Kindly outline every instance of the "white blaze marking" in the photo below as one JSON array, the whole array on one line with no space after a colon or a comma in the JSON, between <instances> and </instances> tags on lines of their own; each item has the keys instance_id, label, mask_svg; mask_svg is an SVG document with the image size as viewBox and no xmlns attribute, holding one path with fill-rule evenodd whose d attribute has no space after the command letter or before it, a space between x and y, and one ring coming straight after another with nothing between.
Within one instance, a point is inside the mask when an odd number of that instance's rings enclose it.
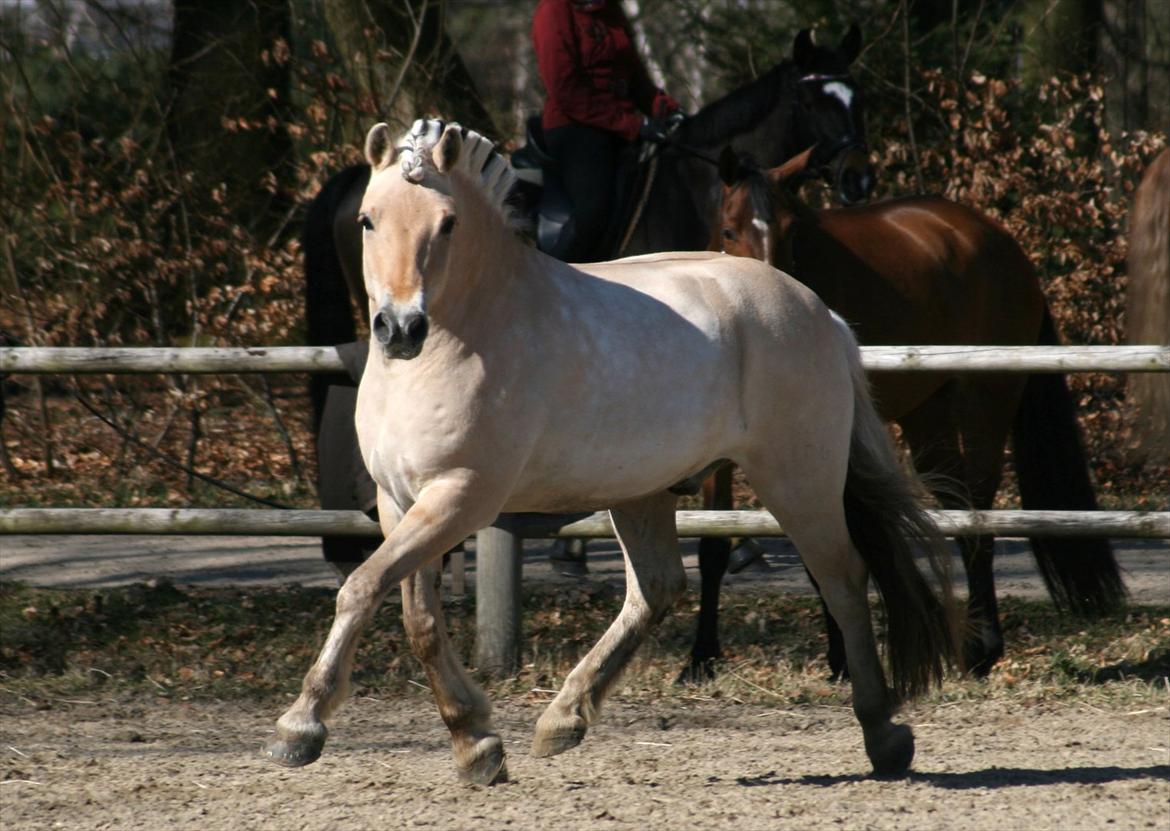
<instances>
[{"instance_id":1,"label":"white blaze marking","mask_svg":"<svg viewBox=\"0 0 1170 831\"><path fill-rule=\"evenodd\" d=\"M752 218L752 224L761 236L763 248L763 261L767 263L771 264L771 235L768 223L757 217Z\"/></svg>"},{"instance_id":2,"label":"white blaze marking","mask_svg":"<svg viewBox=\"0 0 1170 831\"><path fill-rule=\"evenodd\" d=\"M823 87L823 92L838 99L844 106L849 111L853 95L853 90L847 85L838 81L827 82Z\"/></svg>"}]
</instances>

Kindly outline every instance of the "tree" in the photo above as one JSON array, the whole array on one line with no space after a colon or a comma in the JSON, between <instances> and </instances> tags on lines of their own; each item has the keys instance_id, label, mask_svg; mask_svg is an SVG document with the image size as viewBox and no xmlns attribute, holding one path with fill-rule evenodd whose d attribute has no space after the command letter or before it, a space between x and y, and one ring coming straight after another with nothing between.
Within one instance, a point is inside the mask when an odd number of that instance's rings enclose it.
<instances>
[{"instance_id":1,"label":"tree","mask_svg":"<svg viewBox=\"0 0 1170 831\"><path fill-rule=\"evenodd\" d=\"M289 113L289 63L290 15L287 0L253 0L247 4L229 0L176 0L174 7L173 42L168 76L170 99L167 120L168 132L181 166L194 172L201 182L223 182L228 188L227 200L241 220L250 225L275 225L290 205L292 146L285 128Z\"/></svg>"},{"instance_id":2,"label":"tree","mask_svg":"<svg viewBox=\"0 0 1170 831\"><path fill-rule=\"evenodd\" d=\"M492 138L500 138L500 133L477 92L475 83L447 33L446 3L431 0L323 0L326 22L349 73L351 82L358 88L374 117L403 127L422 115L436 115L465 124ZM362 135L369 124L355 125Z\"/></svg>"}]
</instances>

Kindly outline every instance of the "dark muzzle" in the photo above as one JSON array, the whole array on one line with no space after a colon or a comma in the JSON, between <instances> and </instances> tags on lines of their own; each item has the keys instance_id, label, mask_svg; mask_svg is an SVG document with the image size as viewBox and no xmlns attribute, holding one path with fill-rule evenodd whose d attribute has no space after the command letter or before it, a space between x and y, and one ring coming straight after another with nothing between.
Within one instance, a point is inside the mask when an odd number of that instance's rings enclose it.
<instances>
[{"instance_id":1,"label":"dark muzzle","mask_svg":"<svg viewBox=\"0 0 1170 831\"><path fill-rule=\"evenodd\" d=\"M420 353L429 330L429 325L426 315L416 311L407 312L400 320L393 309L387 306L382 308L374 317L371 324L373 338L382 348L387 357L399 359L412 359Z\"/></svg>"},{"instance_id":2,"label":"dark muzzle","mask_svg":"<svg viewBox=\"0 0 1170 831\"><path fill-rule=\"evenodd\" d=\"M873 165L869 163L867 148L863 141L853 136L846 136L834 145L828 147L820 152L814 151L813 165L836 191L839 198L846 204L853 204L868 199L872 192L876 183L876 175Z\"/></svg>"}]
</instances>

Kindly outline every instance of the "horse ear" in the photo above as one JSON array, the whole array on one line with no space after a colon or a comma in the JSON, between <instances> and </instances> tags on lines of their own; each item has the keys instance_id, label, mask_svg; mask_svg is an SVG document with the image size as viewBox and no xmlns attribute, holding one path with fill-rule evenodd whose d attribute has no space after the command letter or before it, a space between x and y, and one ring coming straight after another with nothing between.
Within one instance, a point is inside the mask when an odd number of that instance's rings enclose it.
<instances>
[{"instance_id":1,"label":"horse ear","mask_svg":"<svg viewBox=\"0 0 1170 831\"><path fill-rule=\"evenodd\" d=\"M815 50L815 46L810 29L803 29L798 32L794 41L793 50L793 57L794 61L799 68L804 69L808 67L812 62Z\"/></svg>"},{"instance_id":2,"label":"horse ear","mask_svg":"<svg viewBox=\"0 0 1170 831\"><path fill-rule=\"evenodd\" d=\"M432 150L432 159L439 173L446 174L454 167L458 160L462 149L462 131L459 125L453 123L446 126L441 137Z\"/></svg>"},{"instance_id":3,"label":"horse ear","mask_svg":"<svg viewBox=\"0 0 1170 831\"><path fill-rule=\"evenodd\" d=\"M852 64L860 53L862 44L862 38L860 28L857 22L853 22L840 43L838 50L847 64Z\"/></svg>"},{"instance_id":4,"label":"horse ear","mask_svg":"<svg viewBox=\"0 0 1170 831\"><path fill-rule=\"evenodd\" d=\"M742 177L742 168L738 154L728 145L723 148L718 161L718 170L722 182L729 187L735 185Z\"/></svg>"},{"instance_id":5,"label":"horse ear","mask_svg":"<svg viewBox=\"0 0 1170 831\"><path fill-rule=\"evenodd\" d=\"M778 167L771 169L768 173L768 177L774 185L784 185L795 182L806 172L814 147L811 147L788 160Z\"/></svg>"},{"instance_id":6,"label":"horse ear","mask_svg":"<svg viewBox=\"0 0 1170 831\"><path fill-rule=\"evenodd\" d=\"M371 167L376 171L392 163L396 154L388 125L384 123L377 123L367 134L365 145L365 156Z\"/></svg>"}]
</instances>

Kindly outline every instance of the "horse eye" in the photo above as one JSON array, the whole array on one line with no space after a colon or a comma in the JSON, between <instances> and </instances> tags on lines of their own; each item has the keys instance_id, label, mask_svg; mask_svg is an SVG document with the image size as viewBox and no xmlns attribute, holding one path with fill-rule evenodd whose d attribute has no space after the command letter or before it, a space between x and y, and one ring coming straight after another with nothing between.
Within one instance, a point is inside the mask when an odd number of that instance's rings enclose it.
<instances>
[{"instance_id":1,"label":"horse eye","mask_svg":"<svg viewBox=\"0 0 1170 831\"><path fill-rule=\"evenodd\" d=\"M357 221L364 231L373 231L374 227L373 222L367 214L362 213L357 216Z\"/></svg>"},{"instance_id":2,"label":"horse eye","mask_svg":"<svg viewBox=\"0 0 1170 831\"><path fill-rule=\"evenodd\" d=\"M723 238L727 240L732 242L736 241L736 235L733 229L729 228L722 229L722 234Z\"/></svg>"},{"instance_id":3,"label":"horse eye","mask_svg":"<svg viewBox=\"0 0 1170 831\"><path fill-rule=\"evenodd\" d=\"M442 221L439 228L439 233L444 236L450 235L452 232L456 224L456 218L453 216L447 216Z\"/></svg>"}]
</instances>

